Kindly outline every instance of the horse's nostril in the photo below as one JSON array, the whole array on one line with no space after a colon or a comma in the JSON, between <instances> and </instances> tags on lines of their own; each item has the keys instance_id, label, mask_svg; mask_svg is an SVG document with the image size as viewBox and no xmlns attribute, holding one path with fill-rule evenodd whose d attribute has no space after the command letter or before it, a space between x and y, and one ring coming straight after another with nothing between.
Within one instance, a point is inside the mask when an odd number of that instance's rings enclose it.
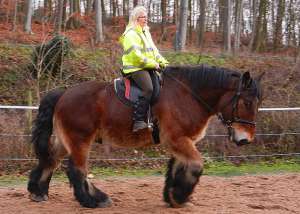
<instances>
[{"instance_id":1,"label":"horse's nostril","mask_svg":"<svg viewBox=\"0 0 300 214\"><path fill-rule=\"evenodd\" d=\"M246 139L242 139L242 140L236 142L236 143L237 146L241 146L246 145L251 143Z\"/></svg>"}]
</instances>

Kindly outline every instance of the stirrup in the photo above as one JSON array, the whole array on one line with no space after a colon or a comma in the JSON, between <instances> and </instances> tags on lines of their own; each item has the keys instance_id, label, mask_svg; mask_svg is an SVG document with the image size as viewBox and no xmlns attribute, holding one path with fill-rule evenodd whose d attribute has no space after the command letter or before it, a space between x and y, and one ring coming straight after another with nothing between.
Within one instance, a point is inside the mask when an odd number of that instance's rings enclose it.
<instances>
[{"instance_id":1,"label":"stirrup","mask_svg":"<svg viewBox=\"0 0 300 214\"><path fill-rule=\"evenodd\" d=\"M134 121L133 127L132 131L135 132L139 131L140 130L148 128L148 124L143 121Z\"/></svg>"}]
</instances>

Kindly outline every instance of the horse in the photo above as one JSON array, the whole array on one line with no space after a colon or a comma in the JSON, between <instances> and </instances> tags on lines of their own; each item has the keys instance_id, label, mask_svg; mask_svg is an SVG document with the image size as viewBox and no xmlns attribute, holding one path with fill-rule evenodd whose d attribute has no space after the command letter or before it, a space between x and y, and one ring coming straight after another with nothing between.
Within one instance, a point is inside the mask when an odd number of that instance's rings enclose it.
<instances>
[{"instance_id":1,"label":"horse","mask_svg":"<svg viewBox=\"0 0 300 214\"><path fill-rule=\"evenodd\" d=\"M167 167L163 192L163 200L171 207L175 208L184 206L189 200L197 183L203 171L203 157L194 144L199 141L205 136L205 132L211 118L216 115L227 128L230 140L238 145L243 145L253 142L255 134L255 124L258 108L262 101L261 75L252 78L249 72L243 72L205 65L196 66L169 66L162 72L163 82L159 97L152 107L152 113L159 126L159 135L160 143L166 146L170 153L170 157ZM112 202L108 194L96 187L87 177L87 164L91 143L96 139L100 139L106 143L125 148L149 146L153 144L151 129L145 129L136 133L132 133L132 107L123 104L117 97L112 83L90 81L81 83L65 90L57 90L51 91L41 100L37 117L34 124L32 134L32 141L38 161L37 165L31 172L29 176L28 189L31 200L38 202L48 200L49 183L53 173L63 158L68 157L68 165L66 171L70 184L73 188L75 198L82 206L91 208L111 206ZM50 136L54 133L55 137Z\"/></svg>"}]
</instances>

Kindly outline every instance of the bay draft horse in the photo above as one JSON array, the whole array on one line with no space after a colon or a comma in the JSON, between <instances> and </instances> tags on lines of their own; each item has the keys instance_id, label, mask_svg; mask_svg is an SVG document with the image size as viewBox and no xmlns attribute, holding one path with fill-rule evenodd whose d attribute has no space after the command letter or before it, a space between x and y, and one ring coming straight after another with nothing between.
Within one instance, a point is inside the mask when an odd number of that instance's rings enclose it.
<instances>
[{"instance_id":1,"label":"bay draft horse","mask_svg":"<svg viewBox=\"0 0 300 214\"><path fill-rule=\"evenodd\" d=\"M171 155L167 168L165 183L163 194L164 201L172 207L181 207L187 202L202 173L203 165L203 159L194 144L203 138L210 119L213 115L217 115L228 128L230 139L240 145L253 141L255 133L255 121L259 105L261 101L261 93L260 80L262 75L251 79L249 72L241 73L221 68L200 65L196 66L167 67L163 73L163 85L159 98L152 108L153 116L158 122L160 142L166 145ZM113 84L91 81L93 82L85 82L63 91L58 90L50 92L42 99L33 130L32 140L38 161L38 166L31 171L28 184L28 189L31 199L38 202L47 200L50 179L62 158L68 156L68 166L66 173L73 188L75 197L82 206L92 208L110 206L112 202L108 195L93 185L87 178L87 162L91 144L96 137L119 147L140 147L153 144L150 130L143 130L136 133L132 133L132 108L123 104L115 94ZM50 138L53 131L57 137Z\"/></svg>"}]
</instances>

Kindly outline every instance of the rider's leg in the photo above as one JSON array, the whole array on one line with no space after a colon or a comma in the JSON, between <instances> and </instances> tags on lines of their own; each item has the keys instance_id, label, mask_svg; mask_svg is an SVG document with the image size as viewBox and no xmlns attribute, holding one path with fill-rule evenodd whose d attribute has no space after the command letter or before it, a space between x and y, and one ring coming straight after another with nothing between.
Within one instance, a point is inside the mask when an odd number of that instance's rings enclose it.
<instances>
[{"instance_id":1,"label":"rider's leg","mask_svg":"<svg viewBox=\"0 0 300 214\"><path fill-rule=\"evenodd\" d=\"M133 73L131 77L140 88L142 89L143 93L142 98L141 96L136 104L135 102L134 109L133 117L134 123L133 128L133 132L135 132L141 129L148 128L147 123L145 123L146 116L151 98L153 90L153 87L151 77L148 71L142 70L143 71L138 71Z\"/></svg>"}]
</instances>

